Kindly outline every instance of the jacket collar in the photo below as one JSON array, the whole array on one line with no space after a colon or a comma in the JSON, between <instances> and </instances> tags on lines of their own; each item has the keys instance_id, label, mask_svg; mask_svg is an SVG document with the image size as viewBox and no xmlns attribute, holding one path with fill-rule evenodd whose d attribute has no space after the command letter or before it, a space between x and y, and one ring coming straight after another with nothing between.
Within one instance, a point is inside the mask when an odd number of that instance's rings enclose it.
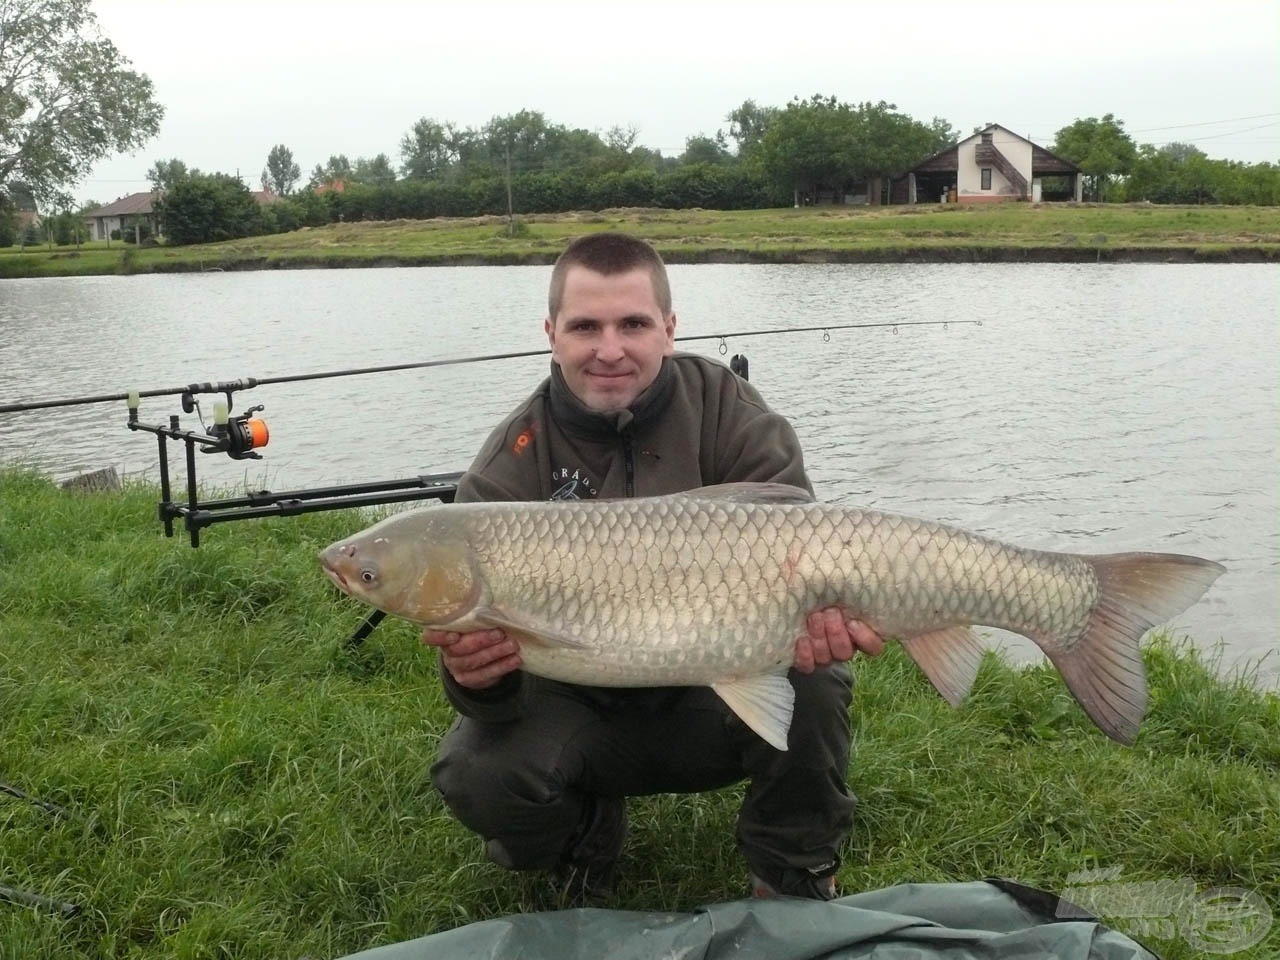
<instances>
[{"instance_id":1,"label":"jacket collar","mask_svg":"<svg viewBox=\"0 0 1280 960\"><path fill-rule=\"evenodd\" d=\"M553 361L551 365L550 392L550 411L553 419L568 431L587 438L609 439L640 429L660 416L671 400L675 387L675 379L670 356L663 358L658 374L646 390L626 409L609 413L600 413L585 406L568 387L559 365Z\"/></svg>"}]
</instances>

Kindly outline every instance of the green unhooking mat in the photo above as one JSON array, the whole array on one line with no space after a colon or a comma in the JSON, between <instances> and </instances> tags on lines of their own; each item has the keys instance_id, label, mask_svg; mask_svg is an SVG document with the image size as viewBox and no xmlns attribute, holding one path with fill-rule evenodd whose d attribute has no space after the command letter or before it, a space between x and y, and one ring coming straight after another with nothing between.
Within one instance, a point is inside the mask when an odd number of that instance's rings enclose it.
<instances>
[{"instance_id":1,"label":"green unhooking mat","mask_svg":"<svg viewBox=\"0 0 1280 960\"><path fill-rule=\"evenodd\" d=\"M991 960L1039 957L1079 960L1158 960L1155 955L1133 940L1092 920L1058 919L1061 914L1080 918L1079 908L1059 909L1057 896L1002 881L949 884L907 884L823 902L790 899L737 901L709 906L688 914L579 909L518 915L486 921L353 955L360 960L611 960L841 960L931 960Z\"/></svg>"}]
</instances>

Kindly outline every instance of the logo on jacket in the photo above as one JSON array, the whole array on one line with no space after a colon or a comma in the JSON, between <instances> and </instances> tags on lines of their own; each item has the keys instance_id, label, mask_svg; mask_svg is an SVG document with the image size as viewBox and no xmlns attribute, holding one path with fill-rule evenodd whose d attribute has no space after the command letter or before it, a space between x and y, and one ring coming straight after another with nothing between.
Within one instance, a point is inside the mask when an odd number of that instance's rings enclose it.
<instances>
[{"instance_id":1,"label":"logo on jacket","mask_svg":"<svg viewBox=\"0 0 1280 960\"><path fill-rule=\"evenodd\" d=\"M598 487L584 470L580 468L572 470L563 468L553 468L551 478L553 484L559 484L550 499L554 501L565 500L577 500L595 498L598 494Z\"/></svg>"}]
</instances>

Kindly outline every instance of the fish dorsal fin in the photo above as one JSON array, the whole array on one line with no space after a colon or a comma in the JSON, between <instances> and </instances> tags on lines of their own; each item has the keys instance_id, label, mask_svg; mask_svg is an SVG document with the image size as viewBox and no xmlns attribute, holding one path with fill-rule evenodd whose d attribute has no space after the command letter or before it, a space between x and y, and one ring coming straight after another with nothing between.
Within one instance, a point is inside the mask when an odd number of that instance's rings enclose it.
<instances>
[{"instance_id":1,"label":"fish dorsal fin","mask_svg":"<svg viewBox=\"0 0 1280 960\"><path fill-rule=\"evenodd\" d=\"M532 643L542 646L581 650L589 649L591 645L580 639L552 626L510 616L492 607L483 607L474 611L472 619L487 626L499 627L523 643Z\"/></svg>"},{"instance_id":2,"label":"fish dorsal fin","mask_svg":"<svg viewBox=\"0 0 1280 960\"><path fill-rule=\"evenodd\" d=\"M983 649L970 628L963 626L953 626L900 640L908 654L944 698L953 706L959 706L972 688L982 659Z\"/></svg>"},{"instance_id":3,"label":"fish dorsal fin","mask_svg":"<svg viewBox=\"0 0 1280 960\"><path fill-rule=\"evenodd\" d=\"M735 482L697 488L679 495L696 499L704 499L744 503L776 503L780 504L809 503L814 502L814 496L807 490L786 484L767 482Z\"/></svg>"},{"instance_id":4,"label":"fish dorsal fin","mask_svg":"<svg viewBox=\"0 0 1280 960\"><path fill-rule=\"evenodd\" d=\"M780 672L749 677L725 679L712 684L712 688L744 723L772 746L781 751L788 750L787 738L794 709L794 690L785 673Z\"/></svg>"}]
</instances>

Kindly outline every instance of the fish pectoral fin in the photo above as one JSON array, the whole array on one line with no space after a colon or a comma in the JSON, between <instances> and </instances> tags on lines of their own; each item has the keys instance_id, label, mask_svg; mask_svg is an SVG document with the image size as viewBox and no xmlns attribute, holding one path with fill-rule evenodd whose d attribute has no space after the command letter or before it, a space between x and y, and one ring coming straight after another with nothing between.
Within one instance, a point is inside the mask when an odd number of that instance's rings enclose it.
<instances>
[{"instance_id":1,"label":"fish pectoral fin","mask_svg":"<svg viewBox=\"0 0 1280 960\"><path fill-rule=\"evenodd\" d=\"M740 719L770 745L781 751L788 750L787 738L794 709L794 690L785 672L738 678L730 678L716 682L710 686Z\"/></svg>"},{"instance_id":2,"label":"fish pectoral fin","mask_svg":"<svg viewBox=\"0 0 1280 960\"><path fill-rule=\"evenodd\" d=\"M488 626L501 628L522 643L530 643L541 646L565 648L579 650L589 649L591 645L581 639L567 634L546 624L541 624L528 619L513 617L493 608L485 607L476 610L472 618Z\"/></svg>"},{"instance_id":3,"label":"fish pectoral fin","mask_svg":"<svg viewBox=\"0 0 1280 960\"><path fill-rule=\"evenodd\" d=\"M692 498L743 503L778 504L811 503L815 500L814 496L805 489L781 483L759 482L735 482L697 488L675 495Z\"/></svg>"},{"instance_id":4,"label":"fish pectoral fin","mask_svg":"<svg viewBox=\"0 0 1280 960\"><path fill-rule=\"evenodd\" d=\"M954 707L958 707L971 690L981 663L983 648L976 636L968 626L952 626L911 637L902 638L901 642L908 654L943 697Z\"/></svg>"}]
</instances>

